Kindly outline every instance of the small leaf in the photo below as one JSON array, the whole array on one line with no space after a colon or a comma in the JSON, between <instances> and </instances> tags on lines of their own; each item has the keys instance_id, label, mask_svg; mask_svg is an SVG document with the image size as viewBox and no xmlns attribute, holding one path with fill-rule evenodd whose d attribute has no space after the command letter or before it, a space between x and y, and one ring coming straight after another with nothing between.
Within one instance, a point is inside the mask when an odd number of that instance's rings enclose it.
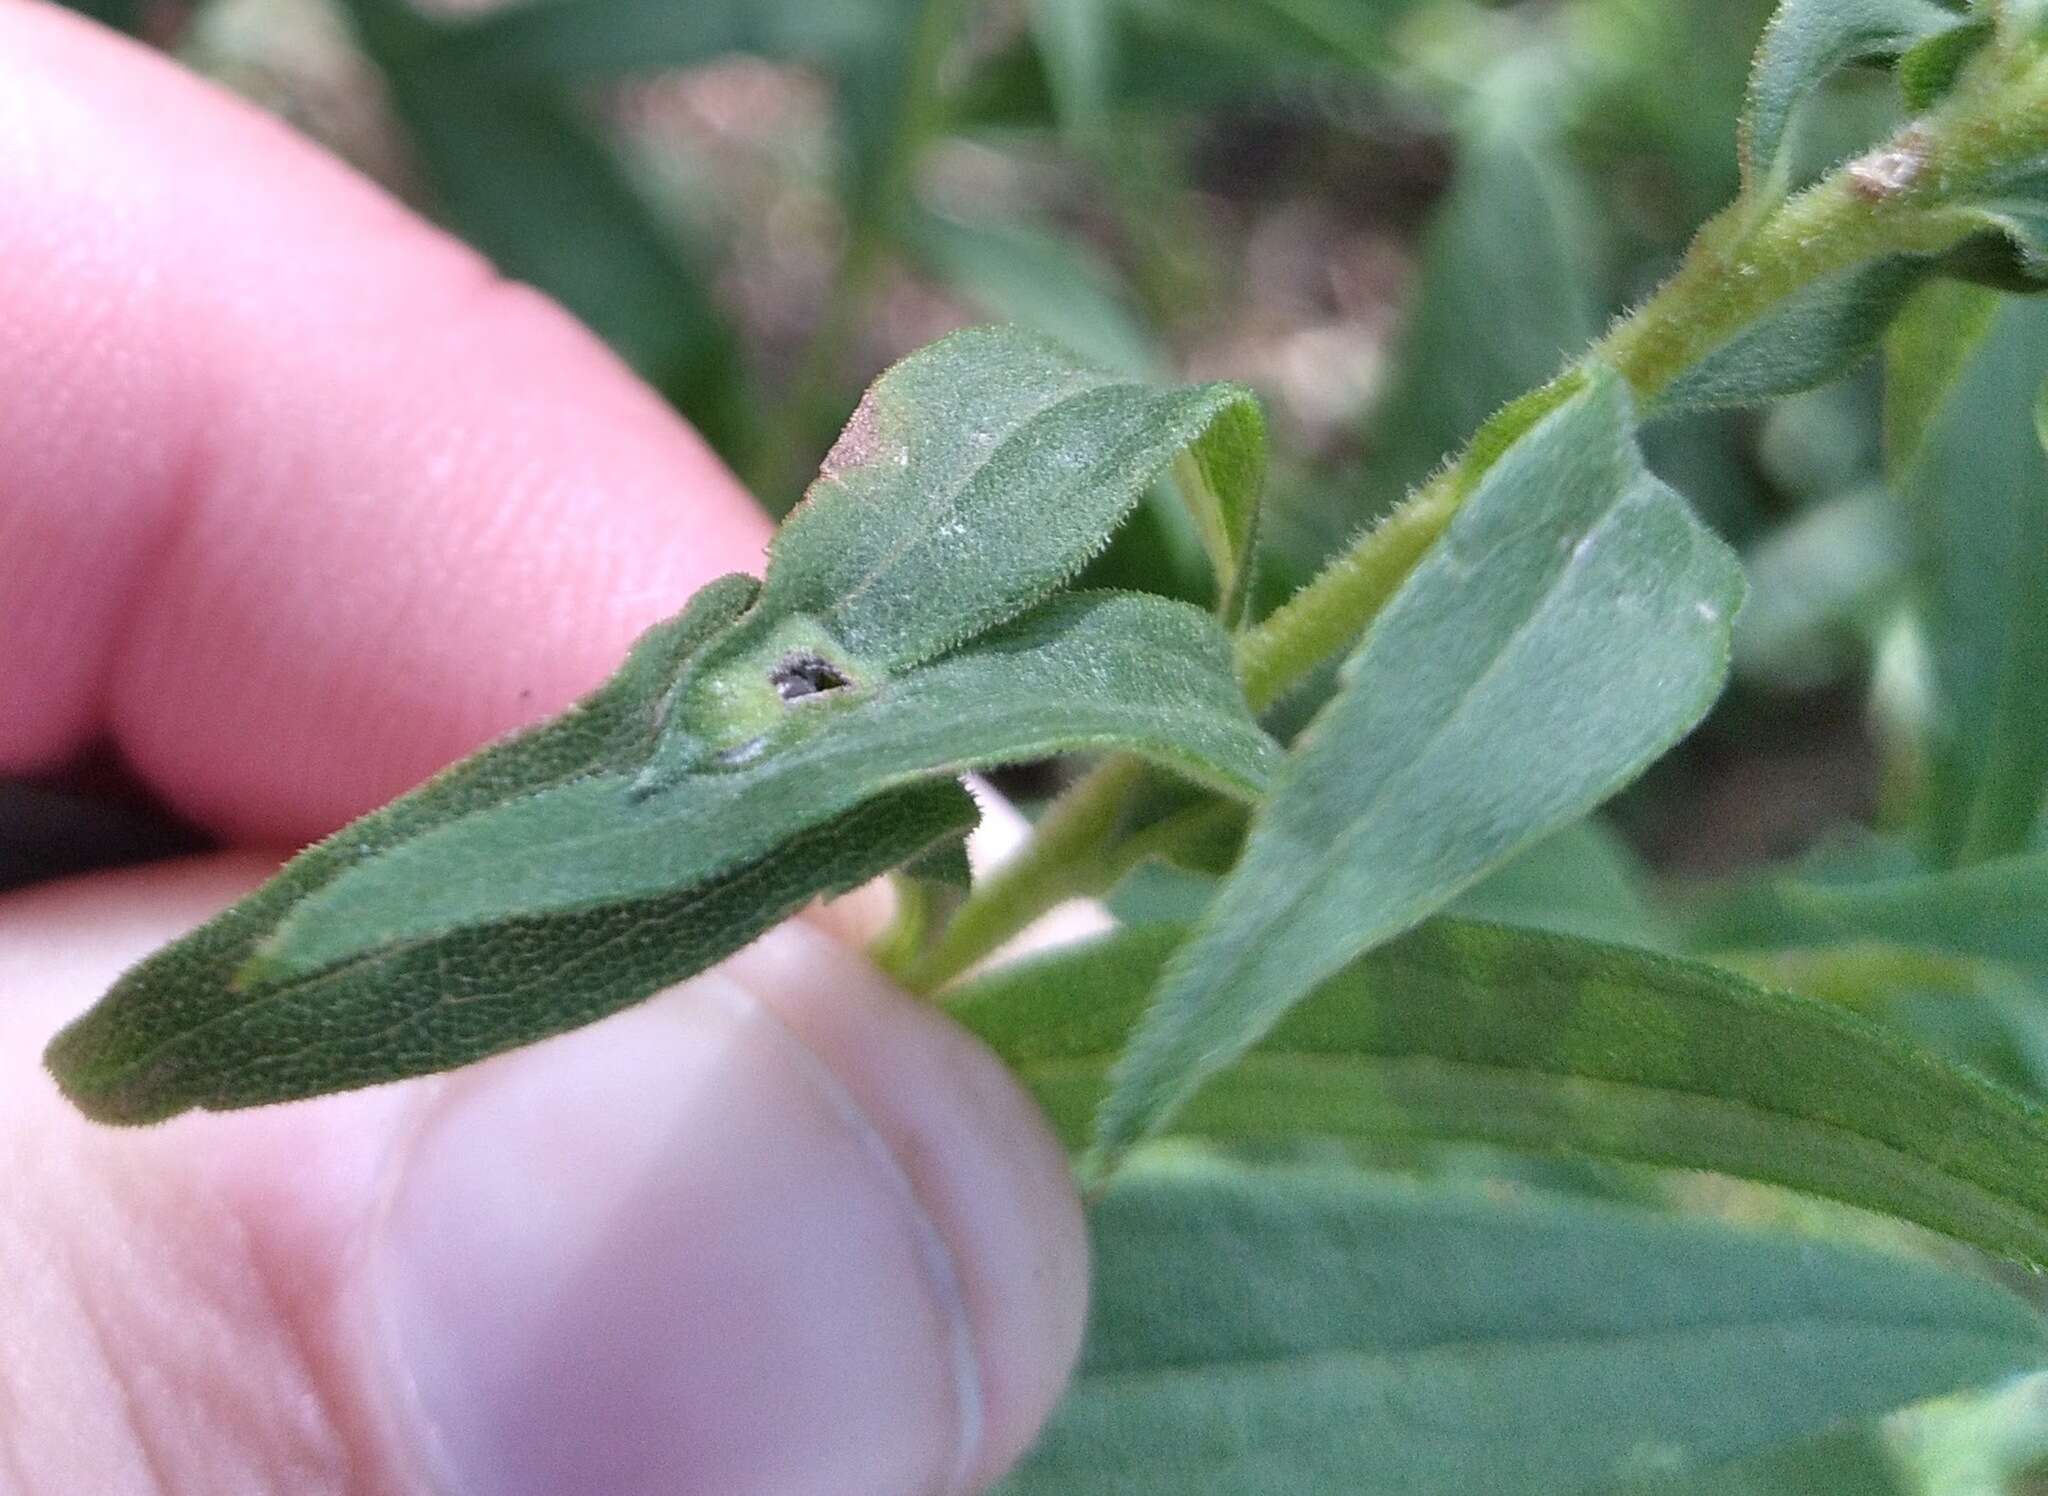
<instances>
[{"instance_id":1,"label":"small leaf","mask_svg":"<svg viewBox=\"0 0 2048 1496\"><path fill-rule=\"evenodd\" d=\"M1992 37L1996 28L1990 20L1980 18L1939 30L1917 42L1900 56L1896 69L1907 110L1918 115L1934 107L1950 90L1964 66Z\"/></svg>"},{"instance_id":2,"label":"small leaf","mask_svg":"<svg viewBox=\"0 0 2048 1496\"><path fill-rule=\"evenodd\" d=\"M1892 60L1926 38L1968 23L1962 15L1931 0L1784 0L1767 28L1754 64L1741 130L1744 193L1769 201L1781 197L1790 185L1785 139L1795 108L1837 70L1853 63Z\"/></svg>"},{"instance_id":3,"label":"small leaf","mask_svg":"<svg viewBox=\"0 0 2048 1496\"><path fill-rule=\"evenodd\" d=\"M1900 333L1893 358L1897 409L1888 412L1893 484L1905 498L1914 536L1915 577L1932 667L1936 711L1927 809L1936 850L1946 860L1973 861L2015 852L2029 845L2048 787L2048 458L2031 417L2048 372L2048 304L1957 289L1933 296Z\"/></svg>"},{"instance_id":4,"label":"small leaf","mask_svg":"<svg viewBox=\"0 0 2048 1496\"><path fill-rule=\"evenodd\" d=\"M1220 613L1228 623L1236 623L1249 599L1261 499L1266 477L1267 441L1263 411L1254 400L1229 406L1177 462L1175 472L1179 494L1193 516L1216 577Z\"/></svg>"},{"instance_id":5,"label":"small leaf","mask_svg":"<svg viewBox=\"0 0 2048 1496\"><path fill-rule=\"evenodd\" d=\"M1284 1491L1396 1496L1556 1496L1622 1478L1709 1465L1904 1404L1996 1380L2038 1365L2047 1347L2039 1320L2018 1298L1987 1283L1901 1258L1584 1202L1508 1204L1450 1188L1293 1171L1253 1174L1189 1168L1124 1180L1094 1211L1095 1303L1078 1379L1041 1440L999 1496L1099 1491L1128 1496L1265 1496Z\"/></svg>"},{"instance_id":6,"label":"small leaf","mask_svg":"<svg viewBox=\"0 0 2048 1496\"><path fill-rule=\"evenodd\" d=\"M1906 1219L1997 1253L2037 1264L2048 1261L2048 1114L1885 1027L1830 1004L1771 991L1720 967L1540 932L1439 917L1361 958L1323 984L1177 1114L1173 1130L1235 1141L1302 1135L1482 1142L1543 1154L1561 1149L1618 1160L1716 1172L1791 1188ZM1185 926L1149 925L1000 970L958 991L950 1011L1011 1064L1070 1146L1078 1146L1153 983L1185 940Z\"/></svg>"},{"instance_id":7,"label":"small leaf","mask_svg":"<svg viewBox=\"0 0 2048 1496\"><path fill-rule=\"evenodd\" d=\"M727 957L816 898L849 891L971 827L977 811L959 785L940 781L875 799L781 843L772 852L698 885L546 916L457 930L438 938L365 951L350 963L305 977L286 976L230 989L205 1023L183 1023L147 1046L126 1042L92 1015L57 1037L49 1061L75 1103L102 1122L149 1122L195 1107L219 1109L271 1103L451 1069L591 1022L655 994Z\"/></svg>"},{"instance_id":8,"label":"small leaf","mask_svg":"<svg viewBox=\"0 0 2048 1496\"><path fill-rule=\"evenodd\" d=\"M776 541L756 620L763 629L790 615L807 615L846 650L885 671L916 664L1025 610L1075 575L1173 458L1226 423L1213 442L1231 442L1255 399L1234 385L1165 390L1083 368L1056 346L1012 328L976 328L942 339L897 364L872 386Z\"/></svg>"},{"instance_id":9,"label":"small leaf","mask_svg":"<svg viewBox=\"0 0 2048 1496\"><path fill-rule=\"evenodd\" d=\"M93 1010L56 1038L48 1059L61 1084L89 1114L112 1120L149 1120L183 1108L171 1083L158 1092L136 1074L214 1025L228 1022L247 1000L232 984L233 975L287 910L356 862L465 816L593 772L642 761L655 745L664 700L694 653L740 616L759 590L754 578L730 575L699 591L680 615L650 630L606 684L563 716L480 752L296 857L258 891L131 970Z\"/></svg>"},{"instance_id":10,"label":"small leaf","mask_svg":"<svg viewBox=\"0 0 2048 1496\"><path fill-rule=\"evenodd\" d=\"M1540 929L1589 938L1661 948L1670 942L1672 932L1647 895L1648 875L1619 834L1595 816L1564 828L1534 844L1462 893L1446 911L1464 918Z\"/></svg>"},{"instance_id":11,"label":"small leaf","mask_svg":"<svg viewBox=\"0 0 2048 1496\"><path fill-rule=\"evenodd\" d=\"M1733 557L1643 465L1632 438L1628 398L1617 376L1596 367L1579 390L1498 456L1347 664L1339 691L1294 750L1200 933L1169 974L1101 1116L1101 1149L1110 1156L1137 1140L1320 981L1361 953L1418 921L1521 848L1588 812L1679 738L1709 706L1722 683L1742 581Z\"/></svg>"},{"instance_id":12,"label":"small leaf","mask_svg":"<svg viewBox=\"0 0 2048 1496\"><path fill-rule=\"evenodd\" d=\"M1072 750L1109 747L1141 754L1247 798L1263 790L1279 751L1250 718L1232 674L1227 640L1213 621L1191 607L1137 594L1072 594L925 667L786 703L787 732L768 732L654 787L631 771L594 774L429 832L356 866L294 909L260 953L265 973L309 974L405 940L443 937L449 931L651 897L720 876L872 797L917 780Z\"/></svg>"},{"instance_id":13,"label":"small leaf","mask_svg":"<svg viewBox=\"0 0 2048 1496\"><path fill-rule=\"evenodd\" d=\"M1936 258L1898 255L1886 257L1825 276L1783 300L1768 316L1747 326L1692 365L1656 396L1648 414L1658 417L1701 409L1750 405L1824 385L1846 375L1878 350L1887 326L1917 289L1944 266Z\"/></svg>"},{"instance_id":14,"label":"small leaf","mask_svg":"<svg viewBox=\"0 0 2048 1496\"><path fill-rule=\"evenodd\" d=\"M1909 947L2048 972L2048 854L2036 852L1984 861L1966 868L1859 880L1824 880L1780 874L1742 881L1703 900L1695 915L1688 943L1707 950L1773 949L1871 943Z\"/></svg>"}]
</instances>

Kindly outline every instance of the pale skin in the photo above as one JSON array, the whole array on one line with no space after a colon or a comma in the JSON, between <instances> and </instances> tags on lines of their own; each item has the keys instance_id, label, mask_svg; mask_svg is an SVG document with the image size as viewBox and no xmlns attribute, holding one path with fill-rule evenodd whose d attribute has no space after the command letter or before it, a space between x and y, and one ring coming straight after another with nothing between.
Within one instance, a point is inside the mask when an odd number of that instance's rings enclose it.
<instances>
[{"instance_id":1,"label":"pale skin","mask_svg":"<svg viewBox=\"0 0 2048 1496\"><path fill-rule=\"evenodd\" d=\"M38 1067L40 1047L126 964L253 886L278 859L493 736L560 707L604 676L636 633L721 571L759 568L764 520L697 438L575 324L289 133L140 49L30 0L0 0L0 773L44 772L108 743L158 796L238 851L27 890L0 906L0 1494L276 1492L960 1493L984 1488L1029 1442L1070 1370L1085 1307L1086 1249L1064 1161L1002 1066L944 1019L895 990L823 924L790 925L717 974L617 1020L452 1077L127 1132L82 1121Z\"/></svg>"}]
</instances>

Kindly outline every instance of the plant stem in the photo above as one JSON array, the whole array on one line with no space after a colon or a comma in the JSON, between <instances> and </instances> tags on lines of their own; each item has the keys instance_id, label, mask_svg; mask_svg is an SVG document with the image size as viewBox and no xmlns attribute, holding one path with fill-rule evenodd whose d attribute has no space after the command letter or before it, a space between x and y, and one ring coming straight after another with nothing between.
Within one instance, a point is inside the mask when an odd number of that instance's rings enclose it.
<instances>
[{"instance_id":1,"label":"plant stem","mask_svg":"<svg viewBox=\"0 0 2048 1496\"><path fill-rule=\"evenodd\" d=\"M2048 62L2031 49L2015 49L1969 80L1941 110L1909 127L1884 150L1852 162L1768 211L1741 199L1703 227L1677 272L1649 301L1617 324L1586 356L1618 370L1639 401L1650 402L1686 370L1791 296L1829 276L1887 254L1938 254L1985 225L1948 204L2003 165L2048 152ZM1348 647L1393 596L1501 451L1579 387L1581 363L1497 413L1458 456L1260 625L1239 635L1237 662L1241 683L1254 710L1265 709L1324 660ZM924 991L952 978L1065 898L1101 891L1134 861L1109 851L1121 810L1145 773L1133 759L1113 759L1078 784L1046 817L1031 845L969 899L917 975ZM1871 166L1899 150L1913 154L1907 182L1889 186Z\"/></svg>"},{"instance_id":2,"label":"plant stem","mask_svg":"<svg viewBox=\"0 0 2048 1496\"><path fill-rule=\"evenodd\" d=\"M1030 839L1014 858L983 880L931 948L902 975L911 991L930 992L977 963L1047 911L1070 898L1105 892L1113 877L1108 850L1125 804L1144 776L1146 766L1134 757L1118 756L1105 761L1061 796L1037 825Z\"/></svg>"},{"instance_id":3,"label":"plant stem","mask_svg":"<svg viewBox=\"0 0 2048 1496\"><path fill-rule=\"evenodd\" d=\"M1873 186L1861 157L1759 217L1754 204L1742 199L1704 226L1677 272L1648 302L1613 328L1587 355L1621 372L1639 401L1651 401L1687 369L1781 302L1825 277L1889 253L1938 254L1983 225L1963 213L1944 211L1944 201L2006 161L2019 161L2048 148L2048 64L2029 54L1993 71L1937 115L1902 131L1891 149L1914 152L1912 181L1897 191ZM1443 529L1492 459L1535 418L1568 394L1575 368L1501 412L1456 459L1239 643L1239 673L1254 709L1264 708L1364 629Z\"/></svg>"}]
</instances>

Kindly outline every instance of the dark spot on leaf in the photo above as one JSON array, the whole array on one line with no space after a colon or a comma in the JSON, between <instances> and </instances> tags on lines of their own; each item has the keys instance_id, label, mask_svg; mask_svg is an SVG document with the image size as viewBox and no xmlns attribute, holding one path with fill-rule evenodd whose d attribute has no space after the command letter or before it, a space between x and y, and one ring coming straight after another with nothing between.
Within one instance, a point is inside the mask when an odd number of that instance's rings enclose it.
<instances>
[{"instance_id":1,"label":"dark spot on leaf","mask_svg":"<svg viewBox=\"0 0 2048 1496\"><path fill-rule=\"evenodd\" d=\"M783 701L788 702L809 696L843 688L851 684L850 679L832 663L815 654L804 652L788 654L769 675L769 681Z\"/></svg>"}]
</instances>

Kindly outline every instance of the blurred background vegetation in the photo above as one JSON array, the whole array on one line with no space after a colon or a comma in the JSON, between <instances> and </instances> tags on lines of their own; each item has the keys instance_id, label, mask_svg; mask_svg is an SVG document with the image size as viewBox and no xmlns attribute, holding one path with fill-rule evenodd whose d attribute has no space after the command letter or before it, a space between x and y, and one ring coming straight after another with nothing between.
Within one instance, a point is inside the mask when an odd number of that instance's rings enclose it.
<instances>
[{"instance_id":1,"label":"blurred background vegetation","mask_svg":"<svg viewBox=\"0 0 2048 1496\"><path fill-rule=\"evenodd\" d=\"M893 359L957 325L1003 319L1034 326L1103 365L1166 378L1236 378L1265 396L1277 458L1259 584L1270 607L1451 451L1496 407L1546 378L1671 269L1695 231L1736 189L1735 118L1768 0L531 0L506 8L455 0L79 0L79 5L282 116L580 316L708 437L774 513L792 504L864 384ZM2028 415L2048 361L2048 321L2018 301L1980 373L1986 435L1951 446L1939 474L1886 474L1878 371L1770 407L1669 420L1646 433L1652 464L1746 555L1756 591L1741 623L1734 685L1702 730L1603 817L1553 840L1466 896L1463 911L1668 947L1745 944L1741 877L1790 864L1815 879L1954 864L1955 775L1975 772L1929 707L1929 678L2011 669L2013 630L2048 629L2012 560L2048 544L2048 500ZM1903 954L1786 937L1729 958L1771 980L1887 1015L2026 1091L2048 1096L2048 962L1981 961L1967 948ZM2020 1490L2048 1428L2032 1385L1891 1429L1882 1459L1861 1432L1788 1453L1711 1489L1893 1491L1908 1465L1952 1472L1955 1490ZM103 763L0 788L0 887L195 845ZM1773 1192L1700 1179L1653 1185L1629 1171L1440 1154L1429 1168L1632 1197L1678 1191L1692 1207L1901 1244L1903 1231ZM1126 528L1090 579L1203 599L1208 567L1178 505L1163 493ZM1898 88L1880 69L1849 70L1798 120L1798 151L1808 176L1883 137L1899 119ZM1130 920L1182 914L1206 891L1200 875L1148 868L1116 900ZM2048 734L2048 680L2014 696L2010 680L1984 686L1985 732ZM2018 853L2039 842L2031 812L1982 853ZM1008 781L1027 806L1058 782L1050 767ZM1914 514L1939 514L1958 544L1930 543ZM2030 492L2033 519L1975 495ZM1314 706L1313 689L1281 709L1282 732ZM1703 906L1696 890L1733 880L1734 899ZM1912 1251L1957 1250L1908 1233Z\"/></svg>"}]
</instances>

